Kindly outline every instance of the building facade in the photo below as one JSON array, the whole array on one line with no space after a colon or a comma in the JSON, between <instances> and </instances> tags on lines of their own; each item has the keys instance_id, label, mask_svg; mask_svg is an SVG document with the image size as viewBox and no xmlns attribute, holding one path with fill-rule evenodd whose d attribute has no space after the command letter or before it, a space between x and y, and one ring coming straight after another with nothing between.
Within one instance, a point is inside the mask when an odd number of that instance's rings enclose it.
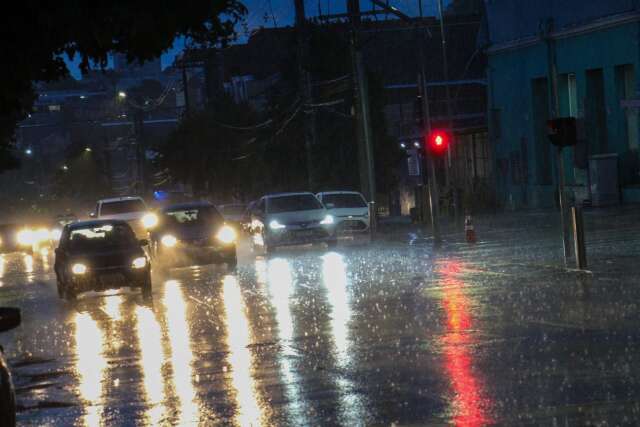
<instances>
[{"instance_id":1,"label":"building facade","mask_svg":"<svg viewBox=\"0 0 640 427\"><path fill-rule=\"evenodd\" d=\"M486 2L486 30L479 40L487 47L488 61L487 73L489 88L488 116L495 168L494 182L499 202L506 207L541 208L555 206L557 198L558 166L556 150L548 141L546 123L555 108L550 75L555 63L558 86L558 117L576 117L578 125L578 145L564 149L563 158L568 197L571 203L596 203L603 182L618 191L612 201L640 202L640 181L638 157L638 116L637 107L640 52L640 8L636 0L601 1L553 0L526 2L510 0L492 0ZM602 175L601 162L606 159L609 163L608 175Z\"/></svg>"}]
</instances>

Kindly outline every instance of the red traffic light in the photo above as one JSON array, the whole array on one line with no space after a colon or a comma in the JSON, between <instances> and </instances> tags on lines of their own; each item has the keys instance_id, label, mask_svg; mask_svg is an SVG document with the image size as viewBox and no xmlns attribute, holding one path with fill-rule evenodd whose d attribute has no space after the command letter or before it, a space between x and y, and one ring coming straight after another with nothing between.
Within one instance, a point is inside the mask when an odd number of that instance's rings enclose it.
<instances>
[{"instance_id":1,"label":"red traffic light","mask_svg":"<svg viewBox=\"0 0 640 427\"><path fill-rule=\"evenodd\" d=\"M435 155L442 155L447 151L449 143L449 138L448 134L444 131L440 130L433 130L427 137L426 145L428 150Z\"/></svg>"}]
</instances>

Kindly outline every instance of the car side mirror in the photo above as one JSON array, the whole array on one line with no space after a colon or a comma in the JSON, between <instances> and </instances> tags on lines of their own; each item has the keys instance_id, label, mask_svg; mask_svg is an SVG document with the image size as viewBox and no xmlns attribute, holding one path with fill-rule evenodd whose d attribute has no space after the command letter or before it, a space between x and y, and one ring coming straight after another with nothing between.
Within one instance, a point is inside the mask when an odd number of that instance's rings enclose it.
<instances>
[{"instance_id":1,"label":"car side mirror","mask_svg":"<svg viewBox=\"0 0 640 427\"><path fill-rule=\"evenodd\" d=\"M140 239L139 242L140 246L148 246L149 244L149 240L147 239Z\"/></svg>"},{"instance_id":2,"label":"car side mirror","mask_svg":"<svg viewBox=\"0 0 640 427\"><path fill-rule=\"evenodd\" d=\"M15 328L20 325L21 321L21 312L19 308L9 307L0 307L0 332L4 332Z\"/></svg>"}]
</instances>

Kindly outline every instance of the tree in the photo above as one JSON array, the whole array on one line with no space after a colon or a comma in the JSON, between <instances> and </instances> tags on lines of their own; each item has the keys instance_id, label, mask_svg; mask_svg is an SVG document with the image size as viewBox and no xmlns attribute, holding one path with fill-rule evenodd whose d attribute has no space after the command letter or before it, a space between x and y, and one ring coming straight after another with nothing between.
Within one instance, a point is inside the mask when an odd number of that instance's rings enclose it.
<instances>
[{"instance_id":1,"label":"tree","mask_svg":"<svg viewBox=\"0 0 640 427\"><path fill-rule=\"evenodd\" d=\"M185 36L197 44L205 46L223 45L233 38L235 25L246 13L245 7L237 0L197 0L189 2L188 7L182 1L168 0L157 4L138 0L119 2L100 0L89 2L51 2L31 0L25 0L11 5L11 12L0 15L0 26L9 37L3 37L0 46L5 66L0 68L0 76L3 86L0 96L0 170L16 165L9 159L11 142L16 124L30 112L35 98L33 82L41 81L52 82L68 76L69 72L63 58L65 54L71 57L79 54L81 71L86 72L92 63L105 67L109 52L125 53L130 61L145 61L156 57L172 46L175 36Z\"/></svg>"},{"instance_id":2,"label":"tree","mask_svg":"<svg viewBox=\"0 0 640 427\"><path fill-rule=\"evenodd\" d=\"M171 134L166 142L156 148L161 155L159 166L168 169L175 180L190 185L195 193L214 195L218 198L228 200L240 194L252 194L252 183L261 178L256 168L260 166L259 151L256 145L256 136L237 128L249 127L257 122L258 116L247 104L235 104L229 97L224 97L205 110L194 112L183 119L177 129Z\"/></svg>"}]
</instances>

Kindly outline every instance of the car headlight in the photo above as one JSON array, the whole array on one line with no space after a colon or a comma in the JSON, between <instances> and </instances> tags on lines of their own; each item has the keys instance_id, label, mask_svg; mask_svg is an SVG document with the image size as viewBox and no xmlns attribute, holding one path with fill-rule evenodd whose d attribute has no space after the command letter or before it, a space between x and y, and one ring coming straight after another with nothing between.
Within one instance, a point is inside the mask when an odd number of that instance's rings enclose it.
<instances>
[{"instance_id":1,"label":"car headlight","mask_svg":"<svg viewBox=\"0 0 640 427\"><path fill-rule=\"evenodd\" d=\"M216 235L216 238L222 242L226 244L229 244L235 242L237 237L235 230L231 227L227 225L223 225Z\"/></svg>"},{"instance_id":2,"label":"car headlight","mask_svg":"<svg viewBox=\"0 0 640 427\"><path fill-rule=\"evenodd\" d=\"M167 234L162 237L161 240L162 245L166 247L174 247L177 243L177 238L172 235Z\"/></svg>"},{"instance_id":3,"label":"car headlight","mask_svg":"<svg viewBox=\"0 0 640 427\"><path fill-rule=\"evenodd\" d=\"M49 238L52 240L57 241L60 239L61 235L61 231L59 228L55 228L51 230L49 234Z\"/></svg>"},{"instance_id":4,"label":"car headlight","mask_svg":"<svg viewBox=\"0 0 640 427\"><path fill-rule=\"evenodd\" d=\"M26 229L19 231L16 236L16 239L19 245L26 246L28 246L33 245L34 241L34 234L31 230L27 229Z\"/></svg>"},{"instance_id":5,"label":"car headlight","mask_svg":"<svg viewBox=\"0 0 640 427\"><path fill-rule=\"evenodd\" d=\"M49 230L45 229L46 228L41 228L34 233L34 237L35 243L40 243L44 242L48 240L50 235Z\"/></svg>"},{"instance_id":6,"label":"car headlight","mask_svg":"<svg viewBox=\"0 0 640 427\"><path fill-rule=\"evenodd\" d=\"M132 267L135 269L140 269L145 267L147 263L147 261L146 257L141 256L136 258L132 261Z\"/></svg>"},{"instance_id":7,"label":"car headlight","mask_svg":"<svg viewBox=\"0 0 640 427\"><path fill-rule=\"evenodd\" d=\"M269 226L272 230L276 230L283 229L286 227L285 225L281 224L276 220L272 220L269 224Z\"/></svg>"},{"instance_id":8,"label":"car headlight","mask_svg":"<svg viewBox=\"0 0 640 427\"><path fill-rule=\"evenodd\" d=\"M141 221L143 225L146 229L150 229L154 227L158 224L158 218L156 214L152 213L146 213L141 219Z\"/></svg>"},{"instance_id":9,"label":"car headlight","mask_svg":"<svg viewBox=\"0 0 640 427\"><path fill-rule=\"evenodd\" d=\"M334 224L334 217L331 215L326 215L324 219L319 223L322 225L330 225Z\"/></svg>"},{"instance_id":10,"label":"car headlight","mask_svg":"<svg viewBox=\"0 0 640 427\"><path fill-rule=\"evenodd\" d=\"M87 271L87 266L84 264L80 263L77 263L72 266L72 273L76 275L82 275L86 273Z\"/></svg>"}]
</instances>

